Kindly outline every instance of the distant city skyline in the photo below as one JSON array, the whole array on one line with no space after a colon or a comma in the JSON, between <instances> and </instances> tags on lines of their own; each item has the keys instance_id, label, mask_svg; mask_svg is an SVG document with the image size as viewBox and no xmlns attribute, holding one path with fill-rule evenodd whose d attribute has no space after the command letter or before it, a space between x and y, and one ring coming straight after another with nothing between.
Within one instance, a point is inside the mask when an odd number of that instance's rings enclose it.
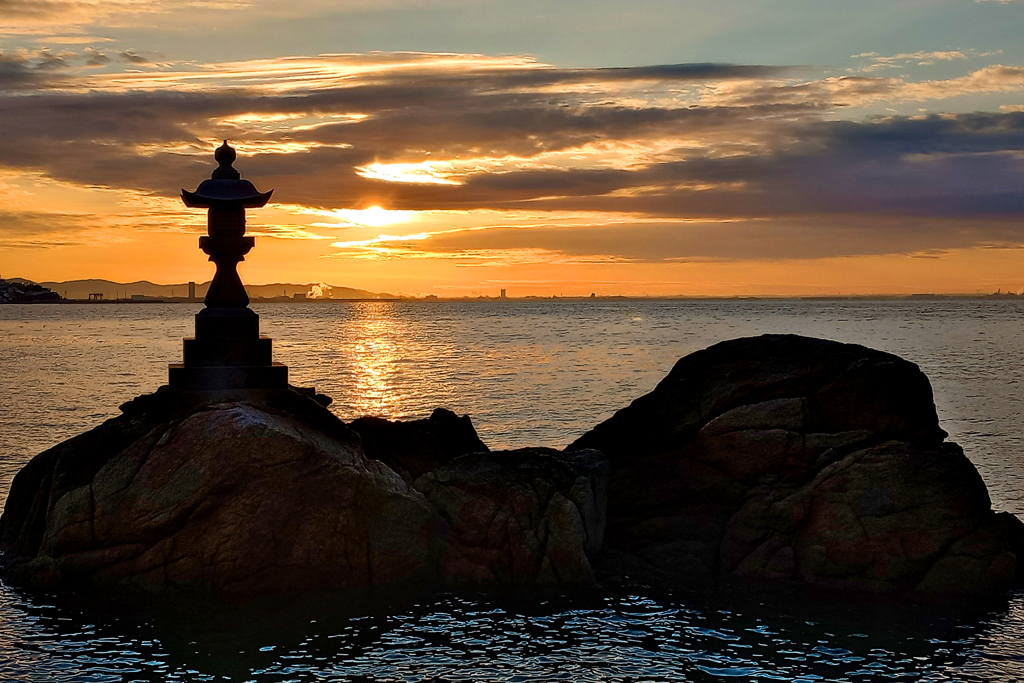
<instances>
[{"instance_id":1,"label":"distant city skyline","mask_svg":"<svg viewBox=\"0 0 1024 683\"><path fill-rule=\"evenodd\" d=\"M235 167L261 190L275 190L274 204L249 213L249 229L258 242L239 269L245 283L322 282L407 296L543 295L783 295L965 293L1024 289L1024 24L1024 0L918 0L901 2L823 3L810 0L579 2L239 0L66 0L51 3L5 2L0 29L0 274L42 282L90 278L176 282L209 280L213 268L196 246L206 216L183 206L176 194L210 176L213 148L226 138L240 151Z\"/></svg>"}]
</instances>

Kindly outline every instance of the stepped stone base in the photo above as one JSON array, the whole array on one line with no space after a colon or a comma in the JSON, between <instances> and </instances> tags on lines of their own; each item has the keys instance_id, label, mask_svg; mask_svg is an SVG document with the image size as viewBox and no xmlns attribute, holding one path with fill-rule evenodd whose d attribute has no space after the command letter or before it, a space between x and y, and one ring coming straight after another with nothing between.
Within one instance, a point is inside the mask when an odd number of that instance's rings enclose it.
<instances>
[{"instance_id":1,"label":"stepped stone base","mask_svg":"<svg viewBox=\"0 0 1024 683\"><path fill-rule=\"evenodd\" d=\"M188 367L201 366L266 366L272 364L272 340L268 337L262 336L255 339L206 339L184 338L183 343L183 351L184 365Z\"/></svg>"},{"instance_id":2,"label":"stepped stone base","mask_svg":"<svg viewBox=\"0 0 1024 683\"><path fill-rule=\"evenodd\" d=\"M195 316L196 337L183 340L183 362L169 365L169 384L172 389L183 391L211 391L245 389L282 389L288 386L288 373L286 365L272 362L272 339L259 335L259 316L247 307L233 308L206 308Z\"/></svg>"},{"instance_id":3,"label":"stepped stone base","mask_svg":"<svg viewBox=\"0 0 1024 683\"><path fill-rule=\"evenodd\" d=\"M183 364L169 364L169 384L172 389L187 391L209 391L213 390L286 388L288 384L288 367L276 362L269 365L236 366L187 366Z\"/></svg>"}]
</instances>

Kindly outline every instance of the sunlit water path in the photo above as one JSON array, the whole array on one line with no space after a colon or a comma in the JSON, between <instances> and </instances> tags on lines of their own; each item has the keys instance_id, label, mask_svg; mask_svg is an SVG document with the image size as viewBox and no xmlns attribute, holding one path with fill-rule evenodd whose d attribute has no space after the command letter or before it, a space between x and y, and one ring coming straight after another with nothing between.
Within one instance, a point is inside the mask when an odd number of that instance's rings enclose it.
<instances>
[{"instance_id":1,"label":"sunlit water path","mask_svg":"<svg viewBox=\"0 0 1024 683\"><path fill-rule=\"evenodd\" d=\"M55 596L26 595L0 586L0 680L118 681L123 680L473 680L1024 680L1024 596L971 614L866 605L822 608L812 602L773 602L741 597L656 594L642 587L505 604L494 598L437 595L386 609L316 600L229 610L102 607ZM381 302L256 305L264 332L275 339L275 359L290 365L292 384L314 386L335 398L332 408L343 420L370 413L395 418L426 416L437 405L470 414L481 436L492 448L532 445L563 446L653 387L681 356L727 338L765 333L796 333L858 343L895 353L918 364L932 380L940 422L980 469L997 508L1024 515L1024 464L1021 383L1024 371L1024 301L987 299L937 301L447 302ZM14 474L33 454L117 414L117 405L166 381L166 364L181 357L181 337L190 335L196 305L0 305L0 500Z\"/></svg>"}]
</instances>

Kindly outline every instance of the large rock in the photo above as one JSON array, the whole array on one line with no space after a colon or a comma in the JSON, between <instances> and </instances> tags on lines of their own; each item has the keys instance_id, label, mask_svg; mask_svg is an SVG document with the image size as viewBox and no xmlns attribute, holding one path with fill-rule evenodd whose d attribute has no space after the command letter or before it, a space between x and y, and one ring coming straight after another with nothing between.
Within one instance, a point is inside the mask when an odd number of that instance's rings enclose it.
<instances>
[{"instance_id":1,"label":"large rock","mask_svg":"<svg viewBox=\"0 0 1024 683\"><path fill-rule=\"evenodd\" d=\"M694 581L728 574L877 593L984 594L1004 591L1016 581L1017 553L1024 551L1018 519L992 511L986 488L973 465L938 426L930 385L914 363L864 347L790 335L767 335L725 342L683 358L657 387L575 442L567 451L593 447L606 453L611 464L606 541L611 549L632 555L655 569Z\"/></svg>"},{"instance_id":2,"label":"large rock","mask_svg":"<svg viewBox=\"0 0 1024 683\"><path fill-rule=\"evenodd\" d=\"M229 401L174 407L172 401L138 413L130 405L126 414L41 454L16 476L0 527L11 582L40 585L119 584L149 590L172 588L207 590L238 597L327 586L363 586L429 579L435 575L437 515L431 505L391 470L363 455L358 437L312 400L283 393L269 400ZM299 411L314 419L298 418Z\"/></svg>"},{"instance_id":3,"label":"large rock","mask_svg":"<svg viewBox=\"0 0 1024 683\"><path fill-rule=\"evenodd\" d=\"M16 476L0 524L6 582L46 588L102 586L150 591L211 591L237 600L265 594L333 587L355 588L379 585L448 585L465 583L465 565L452 568L451 556L472 556L465 541L496 527L494 522L465 514L473 505L505 515L504 528L524 531L488 538L488 549L501 556L533 559L487 576L473 572L474 585L481 587L571 585L593 581L586 552L596 553L594 542L603 530L603 481L592 481L604 460L556 454L524 457L528 467L509 454L474 454L472 464L453 464L424 478L426 497L387 465L365 455L359 436L308 395L292 390L204 398L164 391L125 404L123 415L38 455ZM517 481L538 491L531 500L502 498L488 483L488 475L496 482ZM399 463L425 462L422 452L397 453ZM464 437L468 419L455 418ZM454 509L456 490L464 504ZM453 415L439 418L450 427Z\"/></svg>"}]
</instances>

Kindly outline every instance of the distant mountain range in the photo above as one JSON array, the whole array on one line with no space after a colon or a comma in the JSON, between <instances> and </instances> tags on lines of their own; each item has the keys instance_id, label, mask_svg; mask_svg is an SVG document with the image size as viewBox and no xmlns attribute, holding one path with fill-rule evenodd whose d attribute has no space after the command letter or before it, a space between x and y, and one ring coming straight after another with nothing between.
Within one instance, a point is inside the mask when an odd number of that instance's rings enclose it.
<instances>
[{"instance_id":1,"label":"distant mountain range","mask_svg":"<svg viewBox=\"0 0 1024 683\"><path fill-rule=\"evenodd\" d=\"M99 279L87 279L62 282L42 282L36 283L57 293L67 299L88 299L90 294L101 294L103 299L129 299L133 295L140 295L148 297L188 297L188 283L158 284L147 281L120 283ZM322 287L322 283L295 284L290 282L260 285L246 284L246 290L251 298L278 298L283 297L294 299L296 295L306 296L320 290L322 294L315 298L344 299L390 299L398 297L387 293L377 293L355 288L335 286ZM196 282L196 297L202 299L205 295L210 283L200 283ZM27 282L19 278L17 280Z\"/></svg>"}]
</instances>

